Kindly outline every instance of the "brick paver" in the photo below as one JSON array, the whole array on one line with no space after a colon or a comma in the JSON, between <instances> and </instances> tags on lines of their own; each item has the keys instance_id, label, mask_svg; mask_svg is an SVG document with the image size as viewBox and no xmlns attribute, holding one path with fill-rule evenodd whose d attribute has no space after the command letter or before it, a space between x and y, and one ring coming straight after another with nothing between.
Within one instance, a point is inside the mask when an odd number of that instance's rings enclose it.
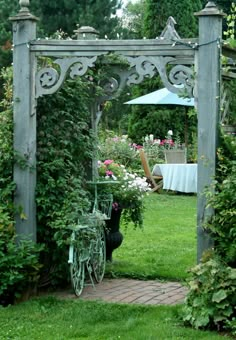
<instances>
[{"instance_id":1,"label":"brick paver","mask_svg":"<svg viewBox=\"0 0 236 340\"><path fill-rule=\"evenodd\" d=\"M128 279L104 279L101 283L95 285L95 289L91 286L86 286L80 298L86 300L86 299L93 300L103 300L107 302L112 302L142 304L148 304L153 305L166 304L170 305L182 303L187 293L187 288L177 282L170 282L164 283L152 280L153 281L143 281Z\"/></svg>"},{"instance_id":2,"label":"brick paver","mask_svg":"<svg viewBox=\"0 0 236 340\"><path fill-rule=\"evenodd\" d=\"M165 283L153 280L144 281L129 279L105 279L99 284L95 284L95 290L91 284L86 286L85 287L80 297L76 297L71 289L67 291L59 292L55 293L56 296L63 298L67 298L89 300L98 300L107 302L118 303L157 305L171 305L183 303L185 297L187 293L187 288L179 283L177 282L167 282Z\"/></svg>"}]
</instances>

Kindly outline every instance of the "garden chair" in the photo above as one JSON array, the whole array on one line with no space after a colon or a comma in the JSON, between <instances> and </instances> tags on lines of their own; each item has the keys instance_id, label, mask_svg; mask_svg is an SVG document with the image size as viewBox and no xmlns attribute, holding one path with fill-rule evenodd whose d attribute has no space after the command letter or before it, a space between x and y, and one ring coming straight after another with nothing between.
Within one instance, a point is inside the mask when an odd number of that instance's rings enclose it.
<instances>
[{"instance_id":1,"label":"garden chair","mask_svg":"<svg viewBox=\"0 0 236 340\"><path fill-rule=\"evenodd\" d=\"M185 147L184 149L178 150L173 149L171 150L165 150L164 153L165 158L165 162L169 164L183 164L187 163L187 150Z\"/></svg>"},{"instance_id":2,"label":"garden chair","mask_svg":"<svg viewBox=\"0 0 236 340\"><path fill-rule=\"evenodd\" d=\"M152 191L159 191L163 184L162 179L164 178L160 175L161 176L152 175L149 165L147 157L143 149L140 149L140 155L141 161L144 171L146 177L148 182L150 183L152 187Z\"/></svg>"}]
</instances>

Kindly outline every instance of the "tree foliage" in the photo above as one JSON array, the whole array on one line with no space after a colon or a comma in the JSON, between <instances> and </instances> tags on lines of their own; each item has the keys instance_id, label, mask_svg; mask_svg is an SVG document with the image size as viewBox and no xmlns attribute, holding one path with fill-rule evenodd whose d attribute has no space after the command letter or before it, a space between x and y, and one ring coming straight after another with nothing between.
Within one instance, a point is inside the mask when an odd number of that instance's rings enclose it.
<instances>
[{"instance_id":1,"label":"tree foliage","mask_svg":"<svg viewBox=\"0 0 236 340\"><path fill-rule=\"evenodd\" d=\"M134 3L130 2L129 1L127 5L123 10L123 14L121 20L122 29L121 31L123 35L122 36L123 38L134 39L139 39L143 37L143 30L144 20L146 5L146 1L144 0L140 0Z\"/></svg>"},{"instance_id":2,"label":"tree foliage","mask_svg":"<svg viewBox=\"0 0 236 340\"><path fill-rule=\"evenodd\" d=\"M40 19L40 25L46 34L50 35L60 29L70 35L72 35L74 30L76 29L76 25L83 26L92 26L100 32L102 38L106 33L110 38L115 36L115 29L118 23L118 18L114 15L119 7L119 0L77 0L66 0L68 1L60 0L40 0L42 1L34 0L34 8Z\"/></svg>"},{"instance_id":3,"label":"tree foliage","mask_svg":"<svg viewBox=\"0 0 236 340\"><path fill-rule=\"evenodd\" d=\"M180 36L184 38L192 37L197 35L197 20L194 16L194 12L201 10L202 6L200 0L188 1L190 0L184 0L180 1L176 0L167 1L159 0L146 0L146 9L144 27L144 33L145 37L150 38L154 38L159 36L163 30L166 24L168 17L171 16L174 18L177 24L176 29Z\"/></svg>"},{"instance_id":4,"label":"tree foliage","mask_svg":"<svg viewBox=\"0 0 236 340\"><path fill-rule=\"evenodd\" d=\"M91 26L98 30L102 39L106 35L110 38L116 37L117 28L119 25L119 21L118 17L114 15L120 6L120 0L66 0L30 0L30 12L39 18L38 27L38 37L42 38L53 35L57 30L61 30L71 36L73 35L73 31L76 30L77 26ZM12 33L12 24L9 20L9 17L17 14L19 10L19 0L0 0L0 67L7 66L11 63Z\"/></svg>"}]
</instances>

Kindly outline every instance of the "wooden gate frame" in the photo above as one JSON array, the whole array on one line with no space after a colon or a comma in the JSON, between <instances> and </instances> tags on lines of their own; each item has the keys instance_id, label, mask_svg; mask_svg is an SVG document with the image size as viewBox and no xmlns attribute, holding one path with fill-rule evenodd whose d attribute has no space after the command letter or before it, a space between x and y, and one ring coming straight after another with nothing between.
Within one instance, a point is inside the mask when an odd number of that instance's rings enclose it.
<instances>
[{"instance_id":1,"label":"wooden gate frame","mask_svg":"<svg viewBox=\"0 0 236 340\"><path fill-rule=\"evenodd\" d=\"M195 14L199 19L199 39L181 39L173 26L173 19L169 20L160 38L137 40L99 40L95 38L96 32L83 33L82 39L72 40L36 40L36 23L38 19L29 12L29 0L19 0L20 9L17 15L10 18L13 24L13 39L14 49L13 54L14 142L14 149L19 158L23 160L28 166L21 168L17 162L14 166L14 180L16 184L15 205L22 207L26 218L22 219L20 213L15 216L16 231L19 236L27 235L36 241L36 209L35 198L36 176L36 105L38 97L56 92L60 88L68 74L72 77L85 75L88 69L94 65L98 56L105 55L112 52L121 55L130 64L130 71L120 77L120 82L128 85L141 83L146 76L152 77L158 72L166 88L173 92L178 93L179 89L174 86L183 84L187 92L194 95L198 113L198 193L197 216L197 234L198 238L197 255L198 262L204 250L212 246L211 240L203 227L203 223L214 214L213 210L206 207L206 199L203 193L205 186L211 186L216 170L216 152L218 140L220 101L221 66L220 59L222 48L222 21L223 15L211 0L203 10ZM56 68L50 67L38 69L37 60L41 56L46 56L55 59ZM172 66L168 75L167 69L168 64Z\"/></svg>"}]
</instances>

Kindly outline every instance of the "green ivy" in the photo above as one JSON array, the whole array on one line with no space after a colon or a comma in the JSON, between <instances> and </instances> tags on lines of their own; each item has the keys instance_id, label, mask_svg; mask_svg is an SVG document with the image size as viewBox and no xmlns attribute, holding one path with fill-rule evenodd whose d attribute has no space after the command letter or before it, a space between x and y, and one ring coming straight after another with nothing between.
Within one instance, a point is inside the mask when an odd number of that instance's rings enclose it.
<instances>
[{"instance_id":1,"label":"green ivy","mask_svg":"<svg viewBox=\"0 0 236 340\"><path fill-rule=\"evenodd\" d=\"M68 255L68 248L67 241L70 234L70 227L77 223L77 220L80 214L89 210L90 206L90 195L87 189L86 181L91 175L91 160L93 156L94 148L94 138L90 123L89 101L90 97L90 84L79 79L75 81L67 80L60 91L51 96L45 96L38 102L37 113L37 186L36 194L37 210L38 242L45 244L45 250L42 256L42 261L44 265L40 282L42 286L49 284L57 285L67 281L68 267L67 259Z\"/></svg>"}]
</instances>

